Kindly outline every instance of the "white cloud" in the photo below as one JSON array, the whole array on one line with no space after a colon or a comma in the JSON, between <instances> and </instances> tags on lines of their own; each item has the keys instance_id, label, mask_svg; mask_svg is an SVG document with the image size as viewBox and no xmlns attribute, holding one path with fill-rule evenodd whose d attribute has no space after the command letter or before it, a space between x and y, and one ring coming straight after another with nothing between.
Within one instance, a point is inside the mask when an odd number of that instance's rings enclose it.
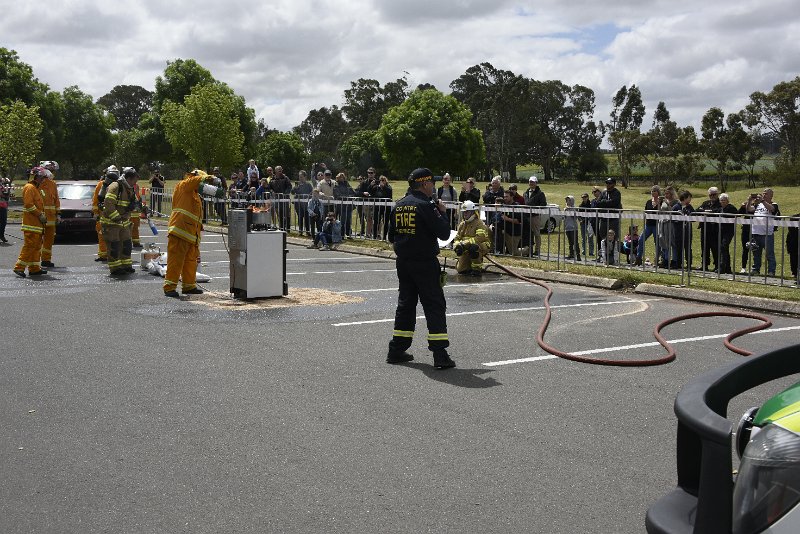
<instances>
[{"instance_id":1,"label":"white cloud","mask_svg":"<svg viewBox=\"0 0 800 534\"><path fill-rule=\"evenodd\" d=\"M627 0L613 2L541 0L534 4L502 0L404 0L329 0L133 1L47 0L25 3L14 0L0 0L0 46L15 49L39 79L58 91L73 84L97 98L119 84L138 84L151 90L169 60L193 58L229 85L271 126L286 130L300 123L311 109L342 104L343 92L357 78L374 78L384 84L407 74L410 84L429 83L448 93L450 83L471 66L483 62L535 79L555 79L592 88L597 96L597 120L608 120L611 95L624 84L640 86L648 111L647 125L658 101L664 101L677 123L698 125L703 113L714 105L728 112L740 110L754 90L768 91L776 83L794 78L800 71L800 46L794 37L800 30L800 14L792 0L739 1Z\"/></svg>"}]
</instances>

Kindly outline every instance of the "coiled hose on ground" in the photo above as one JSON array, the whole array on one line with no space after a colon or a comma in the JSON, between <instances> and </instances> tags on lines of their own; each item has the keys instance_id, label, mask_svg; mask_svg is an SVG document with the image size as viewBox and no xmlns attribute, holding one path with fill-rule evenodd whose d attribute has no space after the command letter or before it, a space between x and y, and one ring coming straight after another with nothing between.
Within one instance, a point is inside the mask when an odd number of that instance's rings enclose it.
<instances>
[{"instance_id":1,"label":"coiled hose on ground","mask_svg":"<svg viewBox=\"0 0 800 534\"><path fill-rule=\"evenodd\" d=\"M650 359L636 359L618 360L599 358L590 358L564 352L553 347L544 341L544 336L552 317L550 301L553 291L549 285L536 279L519 274L500 264L489 256L484 258L505 273L520 280L540 286L548 292L544 300L545 316L537 334L537 343L542 349L551 354L564 359L589 364L615 366L652 366L666 364L676 359L676 351L661 334L662 329L671 324L685 320L707 317L735 317L753 319L762 323L732 332L724 340L724 346L735 353L748 357L752 352L733 345L733 340L744 335L771 327L773 323L767 318L756 313L728 311L724 310L692 313L669 318L657 324L653 332L655 339L669 352L665 357Z\"/></svg>"}]
</instances>

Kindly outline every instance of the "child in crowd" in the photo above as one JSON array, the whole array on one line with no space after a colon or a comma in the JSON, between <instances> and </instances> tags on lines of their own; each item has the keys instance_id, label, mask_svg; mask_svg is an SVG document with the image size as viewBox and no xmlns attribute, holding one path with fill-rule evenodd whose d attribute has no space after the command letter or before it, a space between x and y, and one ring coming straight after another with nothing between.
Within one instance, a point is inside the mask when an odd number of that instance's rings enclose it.
<instances>
[{"instance_id":1,"label":"child in crowd","mask_svg":"<svg viewBox=\"0 0 800 534\"><path fill-rule=\"evenodd\" d=\"M601 262L607 265L617 265L619 261L620 244L613 229L609 229L607 233L607 237L601 241L600 246Z\"/></svg>"},{"instance_id":2,"label":"child in crowd","mask_svg":"<svg viewBox=\"0 0 800 534\"><path fill-rule=\"evenodd\" d=\"M636 263L636 254L638 249L638 245L640 237L638 233L638 225L631 225L629 228L629 232L624 238L622 245L623 250L625 253L629 264Z\"/></svg>"}]
</instances>

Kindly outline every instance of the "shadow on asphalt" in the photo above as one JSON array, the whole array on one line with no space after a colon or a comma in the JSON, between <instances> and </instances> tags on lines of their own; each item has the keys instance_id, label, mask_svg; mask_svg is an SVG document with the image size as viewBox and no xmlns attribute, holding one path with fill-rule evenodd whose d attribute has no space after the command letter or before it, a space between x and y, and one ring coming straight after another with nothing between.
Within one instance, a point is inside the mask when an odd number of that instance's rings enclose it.
<instances>
[{"instance_id":1,"label":"shadow on asphalt","mask_svg":"<svg viewBox=\"0 0 800 534\"><path fill-rule=\"evenodd\" d=\"M487 369L473 369L455 368L440 370L429 364L424 364L416 362L411 362L402 366L413 368L421 371L429 378L436 381L441 382L460 387L471 388L485 388L503 385L491 376L484 377L480 376L494 371Z\"/></svg>"}]
</instances>

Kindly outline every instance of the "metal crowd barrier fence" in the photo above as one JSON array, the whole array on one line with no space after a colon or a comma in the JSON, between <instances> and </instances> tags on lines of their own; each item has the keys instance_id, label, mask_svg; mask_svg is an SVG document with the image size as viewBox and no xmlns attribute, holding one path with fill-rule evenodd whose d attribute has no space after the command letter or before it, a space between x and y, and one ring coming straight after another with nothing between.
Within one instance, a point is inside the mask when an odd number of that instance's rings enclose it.
<instances>
[{"instance_id":1,"label":"metal crowd barrier fence","mask_svg":"<svg viewBox=\"0 0 800 534\"><path fill-rule=\"evenodd\" d=\"M672 211L606 210L583 208L562 209L556 205L538 207L496 204L479 206L480 216L491 230L491 249L494 254L529 258L549 263L558 271L568 264L578 264L680 275L680 285L690 285L693 277L752 282L784 286L800 286L797 258L800 251L797 236L800 220L788 216L760 218L742 214L695 213L687 215ZM312 235L316 232L306 215L310 196L264 194L257 197L244 192L234 192L224 199L203 198L203 221L226 224L229 209L253 207L271 211L272 227ZM339 199L321 198L322 220L329 211L335 212L342 225L343 238L385 241L393 202L389 199L349 197ZM158 216L168 217L171 210L172 189L150 190L150 201ZM445 202L451 227L454 231L462 220L461 202ZM519 220L519 231L510 231L511 239L505 240L506 228L512 228L511 224L498 219L504 213ZM607 248L602 246L609 229L615 230L616 242ZM627 241L632 225L638 228L638 240ZM646 232L646 221L653 221L657 227L653 233ZM788 250L785 244L793 234L794 249ZM538 246L535 228L539 228L540 242ZM571 240L573 255L568 255Z\"/></svg>"}]
</instances>

